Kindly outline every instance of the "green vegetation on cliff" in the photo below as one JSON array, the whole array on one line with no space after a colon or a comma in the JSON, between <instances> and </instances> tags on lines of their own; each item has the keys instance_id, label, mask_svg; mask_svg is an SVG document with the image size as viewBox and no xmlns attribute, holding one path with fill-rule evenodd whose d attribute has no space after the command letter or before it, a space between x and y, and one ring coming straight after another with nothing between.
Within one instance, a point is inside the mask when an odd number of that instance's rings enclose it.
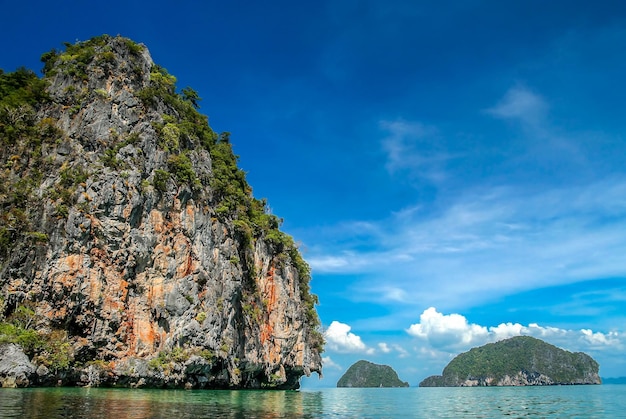
<instances>
[{"instance_id":1,"label":"green vegetation on cliff","mask_svg":"<svg viewBox=\"0 0 626 419\"><path fill-rule=\"evenodd\" d=\"M35 73L23 67L12 73L4 73L0 68L0 163L0 242L0 269L8 256L10 251L20 239L24 240L30 237L44 238L46 234L38 230L36 212L42 208L35 191L42 180L44 172L49 165L42 151L42 145L57 140L59 132L48 119L36 121L36 110L50 99L46 91L47 82L38 78ZM35 240L35 242L45 242L45 240Z\"/></svg>"},{"instance_id":2,"label":"green vegetation on cliff","mask_svg":"<svg viewBox=\"0 0 626 419\"><path fill-rule=\"evenodd\" d=\"M390 366L375 364L364 360L360 360L351 366L337 382L337 387L406 387L410 386L407 382L403 382L399 379L397 374Z\"/></svg>"},{"instance_id":3,"label":"green vegetation on cliff","mask_svg":"<svg viewBox=\"0 0 626 419\"><path fill-rule=\"evenodd\" d=\"M582 353L573 353L558 348L541 340L527 336L518 336L512 338L474 348L457 356L445 367L441 376L431 376L421 382L420 386L508 385L587 384L599 384L598 369L598 363L586 354Z\"/></svg>"}]
</instances>

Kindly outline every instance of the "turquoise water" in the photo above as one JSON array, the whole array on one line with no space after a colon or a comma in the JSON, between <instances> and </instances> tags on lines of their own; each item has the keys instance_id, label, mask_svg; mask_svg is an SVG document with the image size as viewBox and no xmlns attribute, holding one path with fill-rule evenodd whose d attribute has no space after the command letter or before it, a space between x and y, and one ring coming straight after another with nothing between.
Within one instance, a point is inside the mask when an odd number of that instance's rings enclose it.
<instances>
[{"instance_id":1,"label":"turquoise water","mask_svg":"<svg viewBox=\"0 0 626 419\"><path fill-rule=\"evenodd\" d=\"M499 418L626 418L626 385L602 385L596 386L465 388L330 389L294 391L200 391L55 388L39 389L0 389L0 418L90 418L151 419L222 418L341 418L345 417L364 418Z\"/></svg>"}]
</instances>

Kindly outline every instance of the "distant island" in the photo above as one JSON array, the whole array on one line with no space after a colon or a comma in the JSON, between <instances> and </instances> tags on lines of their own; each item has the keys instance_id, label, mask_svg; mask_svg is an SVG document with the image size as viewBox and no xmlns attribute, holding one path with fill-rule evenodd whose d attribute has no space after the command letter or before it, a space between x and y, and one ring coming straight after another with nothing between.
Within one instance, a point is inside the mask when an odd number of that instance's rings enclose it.
<instances>
[{"instance_id":1,"label":"distant island","mask_svg":"<svg viewBox=\"0 0 626 419\"><path fill-rule=\"evenodd\" d=\"M337 382L337 387L409 387L408 382L403 382L399 379L397 374L390 366L375 364L364 360L360 360L351 366Z\"/></svg>"},{"instance_id":2,"label":"distant island","mask_svg":"<svg viewBox=\"0 0 626 419\"><path fill-rule=\"evenodd\" d=\"M603 376L602 381L602 383L605 384L626 384L626 377L618 377L604 378Z\"/></svg>"},{"instance_id":3,"label":"distant island","mask_svg":"<svg viewBox=\"0 0 626 419\"><path fill-rule=\"evenodd\" d=\"M588 355L580 352L574 353L558 348L541 340L527 336L519 336L475 348L456 357L444 368L442 375L431 376L423 380L418 386L423 387L493 386L531 386L587 384L602 384L598 374L599 364Z\"/></svg>"}]
</instances>

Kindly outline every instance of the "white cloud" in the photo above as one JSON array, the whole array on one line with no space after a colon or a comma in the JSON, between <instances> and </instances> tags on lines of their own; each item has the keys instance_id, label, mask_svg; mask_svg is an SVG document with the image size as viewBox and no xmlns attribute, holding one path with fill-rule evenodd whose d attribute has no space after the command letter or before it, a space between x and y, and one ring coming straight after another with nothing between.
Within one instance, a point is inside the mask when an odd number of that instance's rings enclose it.
<instances>
[{"instance_id":1,"label":"white cloud","mask_svg":"<svg viewBox=\"0 0 626 419\"><path fill-rule=\"evenodd\" d=\"M466 347L485 340L488 335L487 328L473 324L469 324L464 316L457 314L444 315L436 311L435 307L430 307L423 312L420 317L420 323L412 324L407 331L411 335L427 340L432 346L442 349L453 348L461 346Z\"/></svg>"},{"instance_id":2,"label":"white cloud","mask_svg":"<svg viewBox=\"0 0 626 419\"><path fill-rule=\"evenodd\" d=\"M495 341L500 340L512 337L521 335L524 327L521 324L517 323L514 324L509 322L510 323L503 323L495 327L490 327L489 330L493 335Z\"/></svg>"},{"instance_id":3,"label":"white cloud","mask_svg":"<svg viewBox=\"0 0 626 419\"><path fill-rule=\"evenodd\" d=\"M573 330L542 326L535 323L524 326L518 323L502 323L497 326L488 327L469 323L465 317L459 314L444 315L431 306L420 315L420 323L412 324L407 331L410 335L421 339L428 343L431 348L438 351L450 352L468 349L515 336L526 335L538 338L571 351L599 350L603 348L611 350L622 350L626 344L626 337L617 332L601 333L587 329Z\"/></svg>"},{"instance_id":4,"label":"white cloud","mask_svg":"<svg viewBox=\"0 0 626 419\"><path fill-rule=\"evenodd\" d=\"M378 346L381 351L382 352L386 354L391 352L392 349L390 348L388 344L384 342L380 342L379 344L378 342Z\"/></svg>"},{"instance_id":5,"label":"white cloud","mask_svg":"<svg viewBox=\"0 0 626 419\"><path fill-rule=\"evenodd\" d=\"M360 353L373 354L374 350L366 346L363 342L360 337L350 332L351 328L349 325L335 321L333 321L325 332L324 335L329 348L335 351L343 353Z\"/></svg>"},{"instance_id":6,"label":"white cloud","mask_svg":"<svg viewBox=\"0 0 626 419\"><path fill-rule=\"evenodd\" d=\"M620 341L625 337L616 332L610 332L606 334L599 332L594 332L589 329L581 329L582 339L588 343L593 346L610 346L619 345L623 342Z\"/></svg>"},{"instance_id":7,"label":"white cloud","mask_svg":"<svg viewBox=\"0 0 626 419\"><path fill-rule=\"evenodd\" d=\"M343 368L338 364L333 361L330 356L327 356L322 358L322 364L324 369L333 369L342 370Z\"/></svg>"}]
</instances>

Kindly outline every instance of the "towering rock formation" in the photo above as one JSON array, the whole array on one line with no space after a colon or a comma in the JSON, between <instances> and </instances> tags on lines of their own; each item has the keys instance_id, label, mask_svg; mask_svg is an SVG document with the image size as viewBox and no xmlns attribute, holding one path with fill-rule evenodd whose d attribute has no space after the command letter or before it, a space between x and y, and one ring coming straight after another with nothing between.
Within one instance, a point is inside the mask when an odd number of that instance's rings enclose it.
<instances>
[{"instance_id":1,"label":"towering rock formation","mask_svg":"<svg viewBox=\"0 0 626 419\"><path fill-rule=\"evenodd\" d=\"M198 96L191 88L175 93L175 78L153 63L147 48L126 38L104 36L44 54L44 79L24 70L0 75L0 131L2 171L0 190L0 285L2 289L0 340L11 346L0 350L0 360L17 345L28 355L34 368L27 368L20 385L62 384L210 388L297 388L300 376L321 371L322 338L315 308L316 296L309 292L309 269L290 237L278 230L280 220L266 210L265 202L253 198L243 172L237 167L227 134L217 135L210 129L206 117L196 111ZM0 367L0 376L12 376Z\"/></svg>"}]
</instances>

